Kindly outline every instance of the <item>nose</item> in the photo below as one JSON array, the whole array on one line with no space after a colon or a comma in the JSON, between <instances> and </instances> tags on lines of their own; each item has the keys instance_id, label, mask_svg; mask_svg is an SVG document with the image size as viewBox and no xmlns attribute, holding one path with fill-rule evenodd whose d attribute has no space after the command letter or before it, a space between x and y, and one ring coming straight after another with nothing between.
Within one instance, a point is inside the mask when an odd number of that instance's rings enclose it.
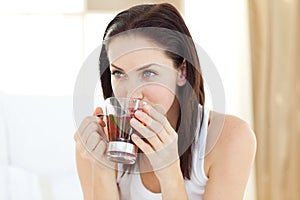
<instances>
[{"instance_id":1,"label":"nose","mask_svg":"<svg viewBox=\"0 0 300 200\"><path fill-rule=\"evenodd\" d=\"M129 85L131 85L130 89L129 87L128 90L128 97L138 99L143 99L144 97L143 88L142 86L138 86L135 82L135 85L134 83Z\"/></svg>"}]
</instances>

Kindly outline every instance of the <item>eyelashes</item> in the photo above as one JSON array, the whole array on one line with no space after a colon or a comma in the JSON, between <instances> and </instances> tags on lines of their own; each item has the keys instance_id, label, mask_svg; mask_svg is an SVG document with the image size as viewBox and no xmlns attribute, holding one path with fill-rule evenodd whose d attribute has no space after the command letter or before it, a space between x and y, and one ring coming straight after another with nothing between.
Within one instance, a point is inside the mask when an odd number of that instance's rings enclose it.
<instances>
[{"instance_id":1,"label":"eyelashes","mask_svg":"<svg viewBox=\"0 0 300 200\"><path fill-rule=\"evenodd\" d=\"M143 71L142 75L144 79L151 79L151 78L156 76L159 75L155 72L151 70L147 70Z\"/></svg>"},{"instance_id":2,"label":"eyelashes","mask_svg":"<svg viewBox=\"0 0 300 200\"><path fill-rule=\"evenodd\" d=\"M143 70L143 72L142 70L138 76L143 80L150 80L158 75L158 73L152 70ZM124 73L121 71L117 70L113 70L111 73L112 76L116 79L123 79L128 78L128 75Z\"/></svg>"},{"instance_id":3,"label":"eyelashes","mask_svg":"<svg viewBox=\"0 0 300 200\"><path fill-rule=\"evenodd\" d=\"M125 77L127 75L118 70L115 70L111 72L111 75L115 77L116 79L120 79Z\"/></svg>"}]
</instances>

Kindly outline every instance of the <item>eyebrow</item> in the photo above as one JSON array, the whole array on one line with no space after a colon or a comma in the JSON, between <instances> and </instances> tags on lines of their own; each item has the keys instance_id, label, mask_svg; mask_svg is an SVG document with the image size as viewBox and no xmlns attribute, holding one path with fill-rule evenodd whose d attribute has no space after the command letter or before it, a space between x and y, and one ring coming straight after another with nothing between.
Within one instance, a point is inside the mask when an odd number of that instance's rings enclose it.
<instances>
[{"instance_id":1,"label":"eyebrow","mask_svg":"<svg viewBox=\"0 0 300 200\"><path fill-rule=\"evenodd\" d=\"M160 65L156 63L150 63L145 65L144 65L136 70L139 71L140 71L150 67L153 65ZM124 71L122 68L118 67L115 65L111 63L111 66L121 71Z\"/></svg>"}]
</instances>

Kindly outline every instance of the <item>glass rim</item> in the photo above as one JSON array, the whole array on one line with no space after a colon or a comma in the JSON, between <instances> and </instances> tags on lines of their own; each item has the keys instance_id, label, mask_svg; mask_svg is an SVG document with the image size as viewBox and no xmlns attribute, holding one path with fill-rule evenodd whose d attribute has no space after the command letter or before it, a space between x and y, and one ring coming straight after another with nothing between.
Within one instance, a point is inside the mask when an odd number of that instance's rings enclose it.
<instances>
[{"instance_id":1,"label":"glass rim","mask_svg":"<svg viewBox=\"0 0 300 200\"><path fill-rule=\"evenodd\" d=\"M104 101L106 105L112 100L116 100L118 102L132 102L130 101L135 102L135 101L143 104L145 105L150 103L148 103L148 102L142 99L137 98L123 97L109 97L104 100Z\"/></svg>"}]
</instances>

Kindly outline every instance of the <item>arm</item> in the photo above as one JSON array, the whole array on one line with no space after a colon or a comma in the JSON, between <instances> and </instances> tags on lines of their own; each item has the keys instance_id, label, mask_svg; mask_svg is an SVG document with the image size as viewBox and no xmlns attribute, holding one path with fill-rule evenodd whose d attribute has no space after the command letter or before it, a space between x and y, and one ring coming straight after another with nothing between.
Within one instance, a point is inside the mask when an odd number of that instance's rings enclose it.
<instances>
[{"instance_id":1,"label":"arm","mask_svg":"<svg viewBox=\"0 0 300 200\"><path fill-rule=\"evenodd\" d=\"M179 160L173 164L159 172L158 173L162 174L165 176L160 176L160 180L159 178L161 189L162 195L162 199L166 200L170 199L171 200L188 200L188 197L186 191L184 179L180 168Z\"/></svg>"},{"instance_id":2,"label":"arm","mask_svg":"<svg viewBox=\"0 0 300 200\"><path fill-rule=\"evenodd\" d=\"M256 149L256 141L255 136L249 125L236 117L226 116L224 126L220 137L213 150L207 155L210 165L208 175L209 179L204 196L204 200L216 200L220 199L225 200L239 200L243 199L245 190L252 166L254 161Z\"/></svg>"},{"instance_id":3,"label":"arm","mask_svg":"<svg viewBox=\"0 0 300 200\"><path fill-rule=\"evenodd\" d=\"M81 150L80 144L76 144L76 159L77 171L79 176L80 182L85 200L91 200L98 199L96 200L107 199L119 199L119 195L118 188L116 182L116 173L114 169L107 168L103 168L100 163L90 156L87 152ZM81 142L76 142L79 143Z\"/></svg>"}]
</instances>

